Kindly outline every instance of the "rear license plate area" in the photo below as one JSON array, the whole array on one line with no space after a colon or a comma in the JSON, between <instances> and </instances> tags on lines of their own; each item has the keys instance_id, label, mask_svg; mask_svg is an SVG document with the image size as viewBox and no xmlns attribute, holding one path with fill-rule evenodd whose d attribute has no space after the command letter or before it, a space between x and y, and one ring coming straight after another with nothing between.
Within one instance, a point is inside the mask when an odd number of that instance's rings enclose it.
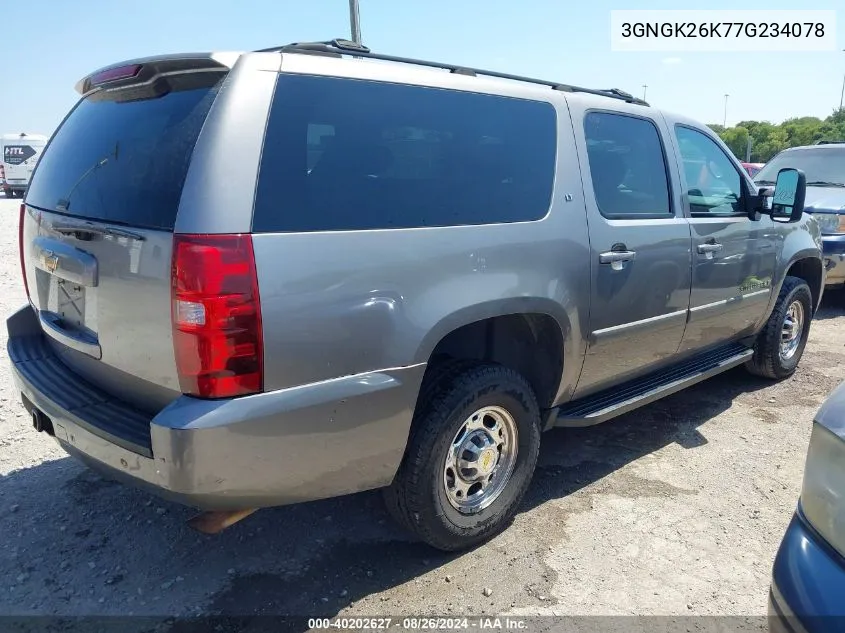
<instances>
[{"instance_id":1,"label":"rear license plate area","mask_svg":"<svg viewBox=\"0 0 845 633\"><path fill-rule=\"evenodd\" d=\"M60 316L63 322L71 327L80 328L85 327L85 303L86 295L84 286L53 276L51 280L51 288L49 306L50 311Z\"/></svg>"}]
</instances>

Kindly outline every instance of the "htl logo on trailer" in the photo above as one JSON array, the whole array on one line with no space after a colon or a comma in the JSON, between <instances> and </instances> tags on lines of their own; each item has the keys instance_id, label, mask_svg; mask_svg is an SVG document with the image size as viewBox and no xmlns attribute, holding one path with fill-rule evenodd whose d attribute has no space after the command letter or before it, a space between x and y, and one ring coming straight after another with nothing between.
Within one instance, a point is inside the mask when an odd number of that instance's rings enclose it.
<instances>
[{"instance_id":1,"label":"htl logo on trailer","mask_svg":"<svg viewBox=\"0 0 845 633\"><path fill-rule=\"evenodd\" d=\"M10 165L19 165L23 163L34 156L35 156L36 152L31 146L25 145L6 145L4 148L4 162Z\"/></svg>"}]
</instances>

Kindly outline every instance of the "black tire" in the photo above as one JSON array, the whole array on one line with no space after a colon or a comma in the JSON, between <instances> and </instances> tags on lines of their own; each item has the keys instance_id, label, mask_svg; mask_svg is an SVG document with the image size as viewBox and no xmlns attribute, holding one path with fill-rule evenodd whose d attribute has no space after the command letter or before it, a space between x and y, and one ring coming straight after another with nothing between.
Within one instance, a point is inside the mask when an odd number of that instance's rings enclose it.
<instances>
[{"instance_id":1,"label":"black tire","mask_svg":"<svg viewBox=\"0 0 845 633\"><path fill-rule=\"evenodd\" d=\"M541 422L535 394L525 379L516 372L500 365L475 363L452 363L445 367L434 369L436 379L426 379L419 399L406 452L392 485L384 490L385 502L389 512L398 522L424 542L442 551L454 551L468 548L490 538L504 529L510 522L531 481L539 453ZM504 408L516 424L517 436L517 453L511 476L499 495L490 505L472 514L461 513L449 502L443 482L446 456L452 440L468 418L485 405Z\"/></svg>"},{"instance_id":2,"label":"black tire","mask_svg":"<svg viewBox=\"0 0 845 633\"><path fill-rule=\"evenodd\" d=\"M755 340L753 357L746 364L746 369L752 374L771 379L779 380L787 378L794 374L802 356L808 338L813 312L813 303L811 290L803 279L788 276L784 281L775 307L766 324ZM792 356L786 359L781 356L780 347L782 330L789 308L795 301L800 302L804 314L799 343Z\"/></svg>"}]
</instances>

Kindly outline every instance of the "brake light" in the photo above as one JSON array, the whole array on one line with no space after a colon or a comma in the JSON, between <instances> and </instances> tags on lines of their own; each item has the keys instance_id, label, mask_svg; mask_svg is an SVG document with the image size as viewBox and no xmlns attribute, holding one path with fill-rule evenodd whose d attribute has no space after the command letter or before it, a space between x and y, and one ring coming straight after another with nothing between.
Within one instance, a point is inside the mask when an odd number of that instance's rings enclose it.
<instances>
[{"instance_id":1,"label":"brake light","mask_svg":"<svg viewBox=\"0 0 845 633\"><path fill-rule=\"evenodd\" d=\"M174 236L172 268L172 313L174 348L181 390L185 393L205 398L222 398L261 392L263 385L263 340L260 303L251 235L238 234L216 235L193 235L179 234Z\"/></svg>"},{"instance_id":2,"label":"brake light","mask_svg":"<svg viewBox=\"0 0 845 633\"><path fill-rule=\"evenodd\" d=\"M135 77L141 69L141 65L129 65L127 66L114 68L103 71L91 76L90 81L91 85L95 86L113 81Z\"/></svg>"},{"instance_id":3,"label":"brake light","mask_svg":"<svg viewBox=\"0 0 845 633\"><path fill-rule=\"evenodd\" d=\"M25 291L28 299L30 299L30 294L29 292L25 266L24 241L24 226L26 214L26 205L22 203L20 206L19 227L19 257Z\"/></svg>"}]
</instances>

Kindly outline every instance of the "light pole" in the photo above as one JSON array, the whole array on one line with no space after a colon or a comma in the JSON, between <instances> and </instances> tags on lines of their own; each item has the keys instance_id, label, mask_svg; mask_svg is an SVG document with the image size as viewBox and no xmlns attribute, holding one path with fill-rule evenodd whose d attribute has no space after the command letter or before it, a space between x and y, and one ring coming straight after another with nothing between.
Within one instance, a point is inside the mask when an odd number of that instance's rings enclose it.
<instances>
[{"instance_id":1,"label":"light pole","mask_svg":"<svg viewBox=\"0 0 845 633\"><path fill-rule=\"evenodd\" d=\"M642 85L643 89L643 101L647 100L646 99L647 87L649 87L645 84Z\"/></svg>"},{"instance_id":2,"label":"light pole","mask_svg":"<svg viewBox=\"0 0 845 633\"><path fill-rule=\"evenodd\" d=\"M841 112L843 109L843 100L845 100L845 74L843 74L843 79L842 92L841 90L839 109ZM843 49L843 52L845 52L845 49Z\"/></svg>"},{"instance_id":3,"label":"light pole","mask_svg":"<svg viewBox=\"0 0 845 633\"><path fill-rule=\"evenodd\" d=\"M723 127L726 127L727 111L727 106L729 94L725 94L724 97L725 97L724 110L723 123Z\"/></svg>"},{"instance_id":4,"label":"light pole","mask_svg":"<svg viewBox=\"0 0 845 633\"><path fill-rule=\"evenodd\" d=\"M349 0L350 21L352 41L360 45L361 43L360 16L359 11L358 0Z\"/></svg>"}]
</instances>

